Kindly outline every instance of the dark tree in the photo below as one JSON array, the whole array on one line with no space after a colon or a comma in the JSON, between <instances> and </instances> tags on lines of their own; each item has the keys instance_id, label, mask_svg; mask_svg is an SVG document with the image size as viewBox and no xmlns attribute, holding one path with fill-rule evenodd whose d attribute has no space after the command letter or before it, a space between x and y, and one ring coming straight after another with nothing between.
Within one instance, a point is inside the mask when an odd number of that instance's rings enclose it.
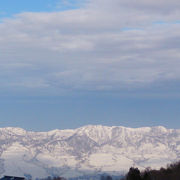
<instances>
[{"instance_id":1,"label":"dark tree","mask_svg":"<svg viewBox=\"0 0 180 180\"><path fill-rule=\"evenodd\" d=\"M112 177L108 175L106 178L106 180L112 180Z\"/></svg>"},{"instance_id":2,"label":"dark tree","mask_svg":"<svg viewBox=\"0 0 180 180\"><path fill-rule=\"evenodd\" d=\"M159 170L153 170L147 169L144 171L140 172L138 168L131 168L126 176L123 180L180 180L180 162L172 164L171 164L166 167L168 168L162 168Z\"/></svg>"},{"instance_id":3,"label":"dark tree","mask_svg":"<svg viewBox=\"0 0 180 180\"><path fill-rule=\"evenodd\" d=\"M138 168L135 168L131 167L127 175L126 179L129 180L141 180L141 176L140 172Z\"/></svg>"}]
</instances>

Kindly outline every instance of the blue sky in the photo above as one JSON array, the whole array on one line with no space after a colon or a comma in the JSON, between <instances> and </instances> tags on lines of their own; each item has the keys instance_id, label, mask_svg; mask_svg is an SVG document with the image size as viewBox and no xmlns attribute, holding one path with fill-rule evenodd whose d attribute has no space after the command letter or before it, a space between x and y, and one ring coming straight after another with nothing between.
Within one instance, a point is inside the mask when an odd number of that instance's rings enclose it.
<instances>
[{"instance_id":1,"label":"blue sky","mask_svg":"<svg viewBox=\"0 0 180 180\"><path fill-rule=\"evenodd\" d=\"M56 1L44 0L33 1L14 0L16 1L8 0L6 1L1 1L0 12L1 10L1 17L9 17L14 15L18 13L30 11L28 12L35 12L52 11L54 8L55 10L55 5Z\"/></svg>"},{"instance_id":2,"label":"blue sky","mask_svg":"<svg viewBox=\"0 0 180 180\"><path fill-rule=\"evenodd\" d=\"M122 126L132 127L157 126L162 125L168 128L179 128L179 119L180 115L179 110L179 99L171 98L173 99L155 98L121 98L106 96L107 97L97 96L87 96L83 97L82 96L78 97L59 97L39 98L28 98L16 97L8 99L3 99L0 104L1 110L1 127L12 126L16 126L24 128L28 130L42 131L46 131L52 129L58 129L75 128L89 124L101 124L111 126L115 125Z\"/></svg>"},{"instance_id":3,"label":"blue sky","mask_svg":"<svg viewBox=\"0 0 180 180\"><path fill-rule=\"evenodd\" d=\"M4 0L0 2L0 16L1 18L5 17L11 17L16 14L26 12L49 12L58 11L62 11L70 9L74 9L79 8L80 5L79 4L80 1L76 0L77 1L71 0L67 0L69 1L63 0L62 1L56 0L33 0L29 1L25 0L8 0L4 1Z\"/></svg>"},{"instance_id":4,"label":"blue sky","mask_svg":"<svg viewBox=\"0 0 180 180\"><path fill-rule=\"evenodd\" d=\"M76 128L88 124L116 125L133 127L162 125L168 128L180 128L180 70L180 48L179 44L180 38L179 4L178 0L148 1L113 0L113 2L106 0L71 1L65 0L33 0L29 1L19 0L0 1L0 101L0 127L17 126L28 130L43 131L54 129Z\"/></svg>"}]
</instances>

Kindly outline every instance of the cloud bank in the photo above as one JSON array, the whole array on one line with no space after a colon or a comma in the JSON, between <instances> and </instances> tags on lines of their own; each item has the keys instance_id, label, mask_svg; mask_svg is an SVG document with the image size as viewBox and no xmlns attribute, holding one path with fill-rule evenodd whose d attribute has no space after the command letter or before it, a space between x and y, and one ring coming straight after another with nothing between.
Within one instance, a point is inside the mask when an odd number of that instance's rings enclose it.
<instances>
[{"instance_id":1,"label":"cloud bank","mask_svg":"<svg viewBox=\"0 0 180 180\"><path fill-rule=\"evenodd\" d=\"M111 1L107 0L91 0L78 9L68 10L59 12L43 13L33 13L29 12L18 14L11 18L3 19L0 25L0 89L6 89L10 90L14 89L23 91L30 90L45 90L48 92L60 92L61 90L82 91L119 91L129 89L156 88L160 86L165 87L169 83L175 82L177 85L180 81L180 48L179 44L180 40L180 4L178 0L161 0L157 1L153 0L120 0Z\"/></svg>"}]
</instances>

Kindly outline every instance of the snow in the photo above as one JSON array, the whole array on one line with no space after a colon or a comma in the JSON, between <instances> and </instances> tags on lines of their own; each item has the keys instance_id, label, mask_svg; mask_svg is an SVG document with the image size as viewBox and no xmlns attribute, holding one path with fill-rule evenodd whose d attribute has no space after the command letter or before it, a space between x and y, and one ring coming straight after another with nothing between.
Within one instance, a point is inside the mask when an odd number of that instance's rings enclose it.
<instances>
[{"instance_id":1,"label":"snow","mask_svg":"<svg viewBox=\"0 0 180 180\"><path fill-rule=\"evenodd\" d=\"M58 157L54 157L48 154L40 154L37 156L37 160L38 160L42 163L48 165L50 167L61 167L65 165L68 166L75 167L76 163L75 157L71 156L61 156L61 155Z\"/></svg>"},{"instance_id":2,"label":"snow","mask_svg":"<svg viewBox=\"0 0 180 180\"><path fill-rule=\"evenodd\" d=\"M18 143L13 143L12 146L5 151L3 153L1 156L2 159L5 159L4 166L5 171L6 169L6 173L4 173L4 175L19 176L24 176L24 174L32 174L32 171L34 176L35 174L35 177L39 177L40 178L45 177L48 175L43 169L32 163L28 163L28 161L23 160L27 153L28 156L28 152L27 149L23 147L23 146Z\"/></svg>"},{"instance_id":3,"label":"snow","mask_svg":"<svg viewBox=\"0 0 180 180\"><path fill-rule=\"evenodd\" d=\"M90 156L89 160L90 166L94 166L95 167L100 168L104 171L122 171L126 170L133 165L133 161L124 156L120 155L107 154L103 153L98 153Z\"/></svg>"},{"instance_id":4,"label":"snow","mask_svg":"<svg viewBox=\"0 0 180 180\"><path fill-rule=\"evenodd\" d=\"M8 127L6 128L0 128L0 131L4 131L9 132L13 134L20 135L24 135L26 132L24 129L16 127Z\"/></svg>"},{"instance_id":5,"label":"snow","mask_svg":"<svg viewBox=\"0 0 180 180\"><path fill-rule=\"evenodd\" d=\"M132 128L128 128L120 126L112 126L112 127L97 125L96 126L90 125L76 129L60 130L56 129L48 132L38 132L26 131L20 128L0 128L1 135L0 140L1 145L0 150L0 157L3 161L0 162L1 169L4 169L0 175L8 174L9 175L23 176L25 174L31 174L35 178L37 177L42 178L51 175L58 175L66 177L75 177L87 174L100 173L98 172L120 173L127 172L130 167L134 165L142 169L149 166L153 168L159 168L169 163L176 161L180 159L180 130L167 129L161 126L155 127Z\"/></svg>"}]
</instances>

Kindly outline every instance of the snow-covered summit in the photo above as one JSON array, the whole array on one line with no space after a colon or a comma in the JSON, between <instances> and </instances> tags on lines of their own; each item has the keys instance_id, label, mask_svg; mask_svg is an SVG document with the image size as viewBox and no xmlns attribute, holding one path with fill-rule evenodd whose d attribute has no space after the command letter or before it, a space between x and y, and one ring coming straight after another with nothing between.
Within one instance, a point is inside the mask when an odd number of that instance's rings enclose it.
<instances>
[{"instance_id":1,"label":"snow-covered summit","mask_svg":"<svg viewBox=\"0 0 180 180\"><path fill-rule=\"evenodd\" d=\"M88 125L76 129L58 130L58 129L46 132L37 132L27 131L23 129L10 127L6 128L0 128L0 174L1 176L5 174L12 175L22 176L25 174L31 174L34 178L37 177L41 178L51 175L58 175L66 177L72 177L81 176L87 174L91 174L105 172L121 174L127 171L131 165L135 165L141 168L150 166L153 168L158 168L172 162L176 161L180 159L180 130L169 129L160 126L156 127L129 128L121 126L113 126L111 127L99 125Z\"/></svg>"},{"instance_id":2,"label":"snow-covered summit","mask_svg":"<svg viewBox=\"0 0 180 180\"><path fill-rule=\"evenodd\" d=\"M13 134L22 135L26 133L27 132L23 129L18 127L8 127L4 128L0 128L0 132L8 132Z\"/></svg>"}]
</instances>

